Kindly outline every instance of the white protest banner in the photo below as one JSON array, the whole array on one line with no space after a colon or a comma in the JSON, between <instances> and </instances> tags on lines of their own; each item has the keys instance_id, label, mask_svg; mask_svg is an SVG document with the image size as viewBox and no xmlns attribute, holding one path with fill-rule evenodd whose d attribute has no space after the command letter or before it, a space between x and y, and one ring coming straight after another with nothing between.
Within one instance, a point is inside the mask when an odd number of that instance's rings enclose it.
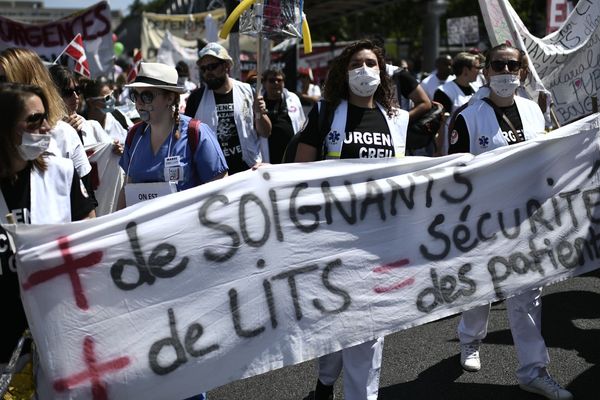
<instances>
[{"instance_id":1,"label":"white protest banner","mask_svg":"<svg viewBox=\"0 0 600 400\"><path fill-rule=\"evenodd\" d=\"M98 204L96 211L97 217L109 214L116 210L119 193L124 181L124 173L118 163L121 157L112 152L113 147L112 143L100 143L91 146L87 146L85 150L92 168L91 173L92 185Z\"/></svg>"},{"instance_id":2,"label":"white protest banner","mask_svg":"<svg viewBox=\"0 0 600 400\"><path fill-rule=\"evenodd\" d=\"M581 0L560 29L541 39L531 35L507 0L479 0L480 5L490 40L494 46L508 40L514 45L525 50L531 62L529 67L535 75L539 76L545 89L551 92L558 120L561 125L590 114L592 110L592 95L600 96L600 7L597 0Z\"/></svg>"},{"instance_id":3,"label":"white protest banner","mask_svg":"<svg viewBox=\"0 0 600 400\"><path fill-rule=\"evenodd\" d=\"M600 264L600 121L598 114L567 126L544 138L478 155L460 154L443 157L366 160L337 160L300 164L268 166L143 203L98 219L63 225L5 227L15 238L23 302L49 383L47 398L62 399L99 398L100 394L112 399L180 399L229 382L317 357L373 338L442 318L460 311L596 269Z\"/></svg>"},{"instance_id":4,"label":"white protest banner","mask_svg":"<svg viewBox=\"0 0 600 400\"><path fill-rule=\"evenodd\" d=\"M13 47L19 47L32 49L48 62L53 62L77 34L81 33L91 74L94 78L103 75L107 75L112 70L114 53L112 38L110 7L106 1L102 1L88 8L84 9L65 18L45 24L28 24L6 18L0 16L0 50Z\"/></svg>"},{"instance_id":5,"label":"white protest banner","mask_svg":"<svg viewBox=\"0 0 600 400\"><path fill-rule=\"evenodd\" d=\"M163 40L157 53L157 62L174 66L180 61L184 61L188 66L190 73L190 80L194 82L199 82L200 78L198 69L196 66L196 62L198 58L197 49L197 43L194 42L190 47L184 47L180 45L169 31L166 31Z\"/></svg>"},{"instance_id":6,"label":"white protest banner","mask_svg":"<svg viewBox=\"0 0 600 400\"><path fill-rule=\"evenodd\" d=\"M204 23L205 18L210 15L211 17L210 23L213 24L215 20L223 20L225 16L225 9L221 8L202 13L170 15L144 12L142 16L141 41L141 49L144 60L149 61L155 60L159 49L164 39L166 32L169 31L177 43L182 47L198 47L198 39L202 39L205 28Z\"/></svg>"}]
</instances>

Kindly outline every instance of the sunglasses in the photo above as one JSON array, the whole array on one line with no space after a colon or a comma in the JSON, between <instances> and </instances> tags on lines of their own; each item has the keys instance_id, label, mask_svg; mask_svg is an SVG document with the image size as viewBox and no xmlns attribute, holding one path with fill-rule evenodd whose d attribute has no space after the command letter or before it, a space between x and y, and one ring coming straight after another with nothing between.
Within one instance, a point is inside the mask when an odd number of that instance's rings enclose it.
<instances>
[{"instance_id":1,"label":"sunglasses","mask_svg":"<svg viewBox=\"0 0 600 400\"><path fill-rule=\"evenodd\" d=\"M78 87L73 87L75 88L65 88L61 90L61 93L62 97L70 97L75 94L80 95L81 91L82 90Z\"/></svg>"},{"instance_id":2,"label":"sunglasses","mask_svg":"<svg viewBox=\"0 0 600 400\"><path fill-rule=\"evenodd\" d=\"M0 83L7 83L8 81L7 77L5 75L1 75L3 76L0 76Z\"/></svg>"},{"instance_id":3,"label":"sunglasses","mask_svg":"<svg viewBox=\"0 0 600 400\"><path fill-rule=\"evenodd\" d=\"M505 67L508 67L508 71L511 72L516 72L521 69L522 65L520 61L513 60L505 61L499 60L495 60L490 62L490 65L494 72L503 72L505 69Z\"/></svg>"},{"instance_id":4,"label":"sunglasses","mask_svg":"<svg viewBox=\"0 0 600 400\"><path fill-rule=\"evenodd\" d=\"M111 93L105 96L101 96L93 97L88 98L88 100L90 100L95 101L100 100L104 102L109 102L112 98L112 91Z\"/></svg>"},{"instance_id":5,"label":"sunglasses","mask_svg":"<svg viewBox=\"0 0 600 400\"><path fill-rule=\"evenodd\" d=\"M155 96L154 92L147 90L141 91L143 92L138 92L134 90L132 90L129 94L129 98L132 102L136 103L138 99L138 98L145 104L150 104L154 101Z\"/></svg>"},{"instance_id":6,"label":"sunglasses","mask_svg":"<svg viewBox=\"0 0 600 400\"><path fill-rule=\"evenodd\" d=\"M29 131L34 131L39 129L42 125L44 121L48 119L48 115L45 111L44 113L37 113L29 115L25 120L28 132Z\"/></svg>"},{"instance_id":7,"label":"sunglasses","mask_svg":"<svg viewBox=\"0 0 600 400\"><path fill-rule=\"evenodd\" d=\"M284 80L280 78L271 78L267 80L269 81L267 82L273 83L271 84L282 83Z\"/></svg>"},{"instance_id":8,"label":"sunglasses","mask_svg":"<svg viewBox=\"0 0 600 400\"><path fill-rule=\"evenodd\" d=\"M203 73L208 71L212 71L224 64L224 61L219 61L221 62L217 62L199 66L200 71Z\"/></svg>"}]
</instances>

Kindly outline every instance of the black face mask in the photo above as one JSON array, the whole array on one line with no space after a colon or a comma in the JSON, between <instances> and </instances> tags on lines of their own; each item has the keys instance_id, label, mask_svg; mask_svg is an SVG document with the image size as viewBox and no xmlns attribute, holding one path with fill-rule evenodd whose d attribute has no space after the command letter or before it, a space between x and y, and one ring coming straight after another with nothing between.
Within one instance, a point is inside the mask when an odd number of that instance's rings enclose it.
<instances>
[{"instance_id":1,"label":"black face mask","mask_svg":"<svg viewBox=\"0 0 600 400\"><path fill-rule=\"evenodd\" d=\"M223 76L224 77L208 79L203 78L203 80L206 84L209 89L211 90L215 90L223 86L226 81L227 77Z\"/></svg>"}]
</instances>

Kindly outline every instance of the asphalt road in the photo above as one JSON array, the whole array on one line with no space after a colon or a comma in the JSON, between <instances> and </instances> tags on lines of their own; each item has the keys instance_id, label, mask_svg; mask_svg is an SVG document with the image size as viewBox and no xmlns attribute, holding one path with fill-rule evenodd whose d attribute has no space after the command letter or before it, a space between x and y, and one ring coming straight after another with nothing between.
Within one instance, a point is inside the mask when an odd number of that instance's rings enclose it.
<instances>
[{"instance_id":1,"label":"asphalt road","mask_svg":"<svg viewBox=\"0 0 600 400\"><path fill-rule=\"evenodd\" d=\"M518 366L508 323L506 309L503 301L493 305L489 323L489 333L481 349L482 369L476 373L463 372L459 363L459 351L456 331L459 315L386 336L379 394L379 400L479 400L533 400L544 398L522 391L518 386L514 372ZM577 400L600 400L600 269L589 273L545 288L543 299L543 333L549 350L551 361L549 370L556 380L572 392ZM316 361L312 360L307 362L229 384L208 392L209 400L240 400L244 399L267 400L302 400L308 397L316 382ZM336 399L343 399L341 379L335 385Z\"/></svg>"}]
</instances>

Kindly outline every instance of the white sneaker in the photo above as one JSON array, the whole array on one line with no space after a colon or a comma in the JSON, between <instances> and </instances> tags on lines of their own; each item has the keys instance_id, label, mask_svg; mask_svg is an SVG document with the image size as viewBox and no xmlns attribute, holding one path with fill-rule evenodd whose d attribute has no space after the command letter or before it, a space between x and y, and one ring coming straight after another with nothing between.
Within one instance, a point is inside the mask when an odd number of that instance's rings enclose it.
<instances>
[{"instance_id":1,"label":"white sneaker","mask_svg":"<svg viewBox=\"0 0 600 400\"><path fill-rule=\"evenodd\" d=\"M560 400L569 400L573 399L572 394L566 390L549 375L544 375L535 379L528 384L519 384L520 388L526 391L544 396L549 399Z\"/></svg>"},{"instance_id":2,"label":"white sneaker","mask_svg":"<svg viewBox=\"0 0 600 400\"><path fill-rule=\"evenodd\" d=\"M460 362L463 369L469 372L474 372L479 371L481 367L479 353L479 349L480 345L479 342L474 342L467 344L461 344L461 355Z\"/></svg>"}]
</instances>

